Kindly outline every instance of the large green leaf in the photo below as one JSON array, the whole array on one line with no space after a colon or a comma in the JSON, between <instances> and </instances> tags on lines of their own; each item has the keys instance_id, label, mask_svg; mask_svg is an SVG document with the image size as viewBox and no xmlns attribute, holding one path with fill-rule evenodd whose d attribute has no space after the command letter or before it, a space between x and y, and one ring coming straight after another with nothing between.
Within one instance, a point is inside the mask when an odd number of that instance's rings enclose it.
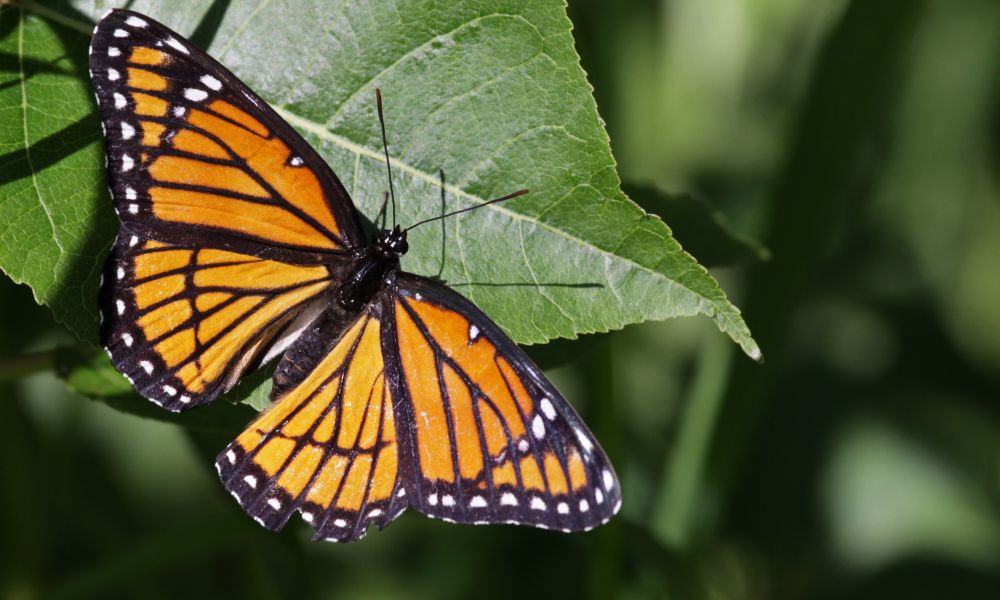
<instances>
[{"instance_id":1,"label":"large green leaf","mask_svg":"<svg viewBox=\"0 0 1000 600\"><path fill-rule=\"evenodd\" d=\"M530 343L616 329L642 320L707 314L752 357L760 354L740 315L706 271L678 245L661 219L645 213L622 193L606 134L575 51L564 3L554 0L369 3L264 1L213 4L133 2L129 5L196 39L266 99L319 150L342 179L363 212L373 216L387 188L373 93L377 86L384 92L400 224L405 224L525 187L530 195L414 230L404 269L442 277L485 310L519 342ZM27 283L62 323L84 339L93 340L96 327L95 293L101 253L111 241L115 223L105 188L98 127L85 70L90 29L108 5L103 2L22 3L22 7L0 6L0 187L0 267L17 281Z\"/></svg>"}]
</instances>

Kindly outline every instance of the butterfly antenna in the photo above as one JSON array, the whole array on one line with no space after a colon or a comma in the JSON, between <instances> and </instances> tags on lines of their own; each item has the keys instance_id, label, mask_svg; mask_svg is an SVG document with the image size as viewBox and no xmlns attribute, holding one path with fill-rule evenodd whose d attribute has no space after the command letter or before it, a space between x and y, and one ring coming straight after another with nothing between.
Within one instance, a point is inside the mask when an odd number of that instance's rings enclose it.
<instances>
[{"instance_id":1,"label":"butterfly antenna","mask_svg":"<svg viewBox=\"0 0 1000 600\"><path fill-rule=\"evenodd\" d=\"M423 224L446 218L451 216L470 211L492 204L501 202L529 193L528 189L522 189L504 196L483 202L479 204L457 210L434 217L423 220L406 228L405 231L409 231Z\"/></svg>"},{"instance_id":2,"label":"butterfly antenna","mask_svg":"<svg viewBox=\"0 0 1000 600\"><path fill-rule=\"evenodd\" d=\"M396 228L396 205L391 173L391 168L387 146L387 140L383 114L382 100L380 90L376 87L377 110L380 123L383 145L386 161L388 175L390 195L392 202L392 216L393 228Z\"/></svg>"},{"instance_id":3,"label":"butterfly antenna","mask_svg":"<svg viewBox=\"0 0 1000 600\"><path fill-rule=\"evenodd\" d=\"M389 199L389 193L385 191L383 202L375 218L375 222L381 220L380 229L385 229L386 221L386 211Z\"/></svg>"}]
</instances>

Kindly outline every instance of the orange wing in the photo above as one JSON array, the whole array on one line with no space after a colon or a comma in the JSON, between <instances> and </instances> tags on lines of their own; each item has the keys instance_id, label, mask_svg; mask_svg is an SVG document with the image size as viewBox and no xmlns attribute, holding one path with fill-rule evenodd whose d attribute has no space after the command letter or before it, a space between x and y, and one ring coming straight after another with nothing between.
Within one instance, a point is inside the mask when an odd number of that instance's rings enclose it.
<instances>
[{"instance_id":1,"label":"orange wing","mask_svg":"<svg viewBox=\"0 0 1000 600\"><path fill-rule=\"evenodd\" d=\"M370 523L383 528L406 508L405 495L399 479L396 414L386 384L380 336L380 318L377 305L371 305L337 337L330 331L338 329L327 320L312 328L289 352L278 371L286 373L293 363L309 365L304 375L286 388L278 388L276 402L217 457L216 465L224 485L248 513L269 530L281 529L296 510L316 531L316 538L350 542L364 536ZM315 357L309 356L324 345L329 350ZM332 307L325 315L340 314Z\"/></svg>"},{"instance_id":2,"label":"orange wing","mask_svg":"<svg viewBox=\"0 0 1000 600\"><path fill-rule=\"evenodd\" d=\"M333 274L328 266L296 266L228 251L166 244L123 232L118 238L106 265L102 290L102 342L116 366L144 396L170 410L179 411L208 402L232 387L244 372L287 346L318 313L324 292L329 289Z\"/></svg>"},{"instance_id":3,"label":"orange wing","mask_svg":"<svg viewBox=\"0 0 1000 600\"><path fill-rule=\"evenodd\" d=\"M310 146L262 101L223 66L159 23L137 13L115 10L99 22L92 41L90 63L107 144L108 172L116 208L124 228L146 237L175 244L208 246L297 263L323 262L330 254L344 254L365 244L357 212L339 180Z\"/></svg>"},{"instance_id":4,"label":"orange wing","mask_svg":"<svg viewBox=\"0 0 1000 600\"><path fill-rule=\"evenodd\" d=\"M386 372L397 407L397 418L407 498L418 510L430 516L463 523L515 523L569 531L589 529L607 521L620 507L620 488L610 462L580 417L531 361L493 322L463 297L438 283L409 274L399 273L392 293L384 294L383 343L387 357Z\"/></svg>"}]
</instances>

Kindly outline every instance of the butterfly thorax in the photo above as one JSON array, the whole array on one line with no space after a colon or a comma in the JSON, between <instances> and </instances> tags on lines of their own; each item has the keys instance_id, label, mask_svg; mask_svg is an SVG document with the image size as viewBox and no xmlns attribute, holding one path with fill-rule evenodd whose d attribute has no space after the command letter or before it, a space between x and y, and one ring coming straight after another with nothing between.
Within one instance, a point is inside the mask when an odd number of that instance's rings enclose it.
<instances>
[{"instance_id":1,"label":"butterfly thorax","mask_svg":"<svg viewBox=\"0 0 1000 600\"><path fill-rule=\"evenodd\" d=\"M388 273L398 269L399 258L408 251L407 232L396 225L393 229L382 230L371 244L354 260L349 275L336 290L335 297L339 305L347 310L356 311L366 304L380 289Z\"/></svg>"}]
</instances>

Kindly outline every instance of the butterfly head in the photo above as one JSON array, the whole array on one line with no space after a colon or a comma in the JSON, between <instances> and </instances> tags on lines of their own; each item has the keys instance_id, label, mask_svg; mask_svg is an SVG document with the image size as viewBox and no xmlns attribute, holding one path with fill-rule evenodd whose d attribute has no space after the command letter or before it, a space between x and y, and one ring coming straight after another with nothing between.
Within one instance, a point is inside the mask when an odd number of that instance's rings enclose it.
<instances>
[{"instance_id":1,"label":"butterfly head","mask_svg":"<svg viewBox=\"0 0 1000 600\"><path fill-rule=\"evenodd\" d=\"M407 230L403 229L398 225L390 229L382 230L377 237L374 244L376 251L387 257L393 257L397 258L403 255L408 251Z\"/></svg>"}]
</instances>

